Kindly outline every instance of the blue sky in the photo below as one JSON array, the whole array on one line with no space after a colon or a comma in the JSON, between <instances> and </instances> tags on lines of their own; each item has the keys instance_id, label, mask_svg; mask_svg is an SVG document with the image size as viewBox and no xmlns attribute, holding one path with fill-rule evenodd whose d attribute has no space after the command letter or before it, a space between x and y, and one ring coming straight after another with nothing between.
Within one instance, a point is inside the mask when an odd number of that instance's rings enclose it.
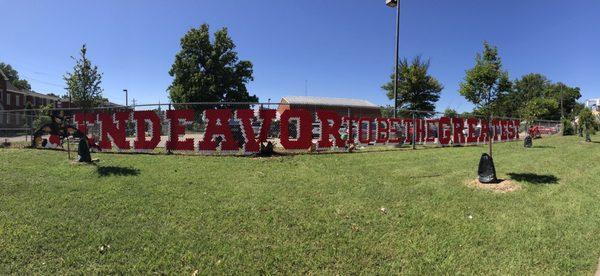
<instances>
[{"instance_id":1,"label":"blue sky","mask_svg":"<svg viewBox=\"0 0 600 276\"><path fill-rule=\"evenodd\" d=\"M3 28L0 37L0 61L10 63L32 84L34 91L64 93L62 75L71 69L74 63L70 56L75 56L83 43L88 45L90 57L104 74L103 83L105 96L116 103L124 103L123 88L127 88L138 103L168 102L166 89L172 80L168 72L178 50L180 38L191 28L208 22L213 30L226 26L236 44L240 58L253 61L255 81L249 85L249 90L263 101L278 101L283 95L304 95L307 82L307 95L363 98L378 104L391 104L379 86L388 80L393 68L395 14L393 9L386 7L383 0L280 0L226 1L222 0L178 1L16 1L0 0ZM472 108L456 91L465 71L473 65L475 53L481 51L483 39L498 46L505 66L512 79L531 72L539 72L554 80L582 88L583 99L600 96L600 0L504 0L500 1L464 0L402 0L400 57L419 55L431 59L430 72L446 86L437 105L439 110L449 107L464 111Z\"/></svg>"}]
</instances>

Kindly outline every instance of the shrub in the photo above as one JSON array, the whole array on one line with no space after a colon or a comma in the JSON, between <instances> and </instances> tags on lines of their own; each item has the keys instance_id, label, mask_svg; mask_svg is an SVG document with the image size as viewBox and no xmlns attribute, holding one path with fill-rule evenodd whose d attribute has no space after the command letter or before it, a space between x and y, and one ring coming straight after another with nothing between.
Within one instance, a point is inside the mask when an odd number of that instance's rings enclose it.
<instances>
[{"instance_id":1,"label":"shrub","mask_svg":"<svg viewBox=\"0 0 600 276\"><path fill-rule=\"evenodd\" d=\"M563 119L562 126L563 124L563 135L567 136L568 135L574 135L575 133L575 129L572 123L569 119Z\"/></svg>"}]
</instances>

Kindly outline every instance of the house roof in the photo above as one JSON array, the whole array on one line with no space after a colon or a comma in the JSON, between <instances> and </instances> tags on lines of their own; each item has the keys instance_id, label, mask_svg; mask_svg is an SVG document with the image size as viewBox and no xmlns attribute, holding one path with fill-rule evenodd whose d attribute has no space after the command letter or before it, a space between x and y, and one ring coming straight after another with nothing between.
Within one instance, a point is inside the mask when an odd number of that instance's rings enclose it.
<instances>
[{"instance_id":1,"label":"house roof","mask_svg":"<svg viewBox=\"0 0 600 276\"><path fill-rule=\"evenodd\" d=\"M17 88L9 81L7 77L1 69L0 70L0 81L4 81L6 85L6 90L9 91L35 97L44 98L54 100L58 100L61 98L53 96L33 91L31 91L21 90Z\"/></svg>"},{"instance_id":2,"label":"house roof","mask_svg":"<svg viewBox=\"0 0 600 276\"><path fill-rule=\"evenodd\" d=\"M370 108L375 108L379 109L379 106L368 101L360 99L344 98L317 97L312 96L284 96L281 101L289 104L304 105L329 106L353 107Z\"/></svg>"}]
</instances>

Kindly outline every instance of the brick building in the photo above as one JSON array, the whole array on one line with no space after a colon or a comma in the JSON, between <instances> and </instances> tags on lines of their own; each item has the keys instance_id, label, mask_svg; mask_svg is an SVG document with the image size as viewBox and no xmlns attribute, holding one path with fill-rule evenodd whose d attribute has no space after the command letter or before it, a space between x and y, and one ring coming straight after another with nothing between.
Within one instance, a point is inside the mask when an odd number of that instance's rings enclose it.
<instances>
[{"instance_id":1,"label":"brick building","mask_svg":"<svg viewBox=\"0 0 600 276\"><path fill-rule=\"evenodd\" d=\"M26 123L25 119L24 112L7 112L13 110L21 110L26 109L27 103L31 103L31 108L38 108L44 105L51 105L56 106L60 101L59 97L39 93L32 91L24 91L18 89L12 85L4 73L0 69L0 126L7 127L23 126Z\"/></svg>"},{"instance_id":2,"label":"brick building","mask_svg":"<svg viewBox=\"0 0 600 276\"><path fill-rule=\"evenodd\" d=\"M280 116L286 109L297 109L299 108L311 111L314 115L317 110L329 110L337 112L341 116L349 116L358 118L363 117L373 118L381 116L381 107L368 101L359 99L341 98L318 97L308 96L286 96L281 99L277 112Z\"/></svg>"}]
</instances>

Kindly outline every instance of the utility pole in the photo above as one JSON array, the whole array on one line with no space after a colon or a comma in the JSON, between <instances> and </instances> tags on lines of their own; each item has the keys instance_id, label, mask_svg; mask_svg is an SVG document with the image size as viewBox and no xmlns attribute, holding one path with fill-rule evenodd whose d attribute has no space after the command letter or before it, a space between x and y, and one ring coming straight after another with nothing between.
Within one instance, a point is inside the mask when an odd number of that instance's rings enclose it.
<instances>
[{"instance_id":1,"label":"utility pole","mask_svg":"<svg viewBox=\"0 0 600 276\"><path fill-rule=\"evenodd\" d=\"M393 117L397 119L398 101L398 75L399 53L399 41L400 19L400 0L386 0L386 5L393 8L396 7L396 22L395 45L395 57L394 80L394 106Z\"/></svg>"},{"instance_id":2,"label":"utility pole","mask_svg":"<svg viewBox=\"0 0 600 276\"><path fill-rule=\"evenodd\" d=\"M123 89L123 90L125 93L126 107L130 106L128 104L128 91L127 89Z\"/></svg>"},{"instance_id":3,"label":"utility pole","mask_svg":"<svg viewBox=\"0 0 600 276\"><path fill-rule=\"evenodd\" d=\"M493 109L491 105L491 86L488 91L488 98L487 105L490 110L490 115L488 125L488 136L489 154L490 158L493 158L493 140L495 136L495 131L496 131L495 127L493 123Z\"/></svg>"},{"instance_id":4,"label":"utility pole","mask_svg":"<svg viewBox=\"0 0 600 276\"><path fill-rule=\"evenodd\" d=\"M563 98L564 94L563 93L563 86L564 85L560 84L560 97L561 103L560 101L561 105L561 120L564 120L564 113Z\"/></svg>"}]
</instances>

